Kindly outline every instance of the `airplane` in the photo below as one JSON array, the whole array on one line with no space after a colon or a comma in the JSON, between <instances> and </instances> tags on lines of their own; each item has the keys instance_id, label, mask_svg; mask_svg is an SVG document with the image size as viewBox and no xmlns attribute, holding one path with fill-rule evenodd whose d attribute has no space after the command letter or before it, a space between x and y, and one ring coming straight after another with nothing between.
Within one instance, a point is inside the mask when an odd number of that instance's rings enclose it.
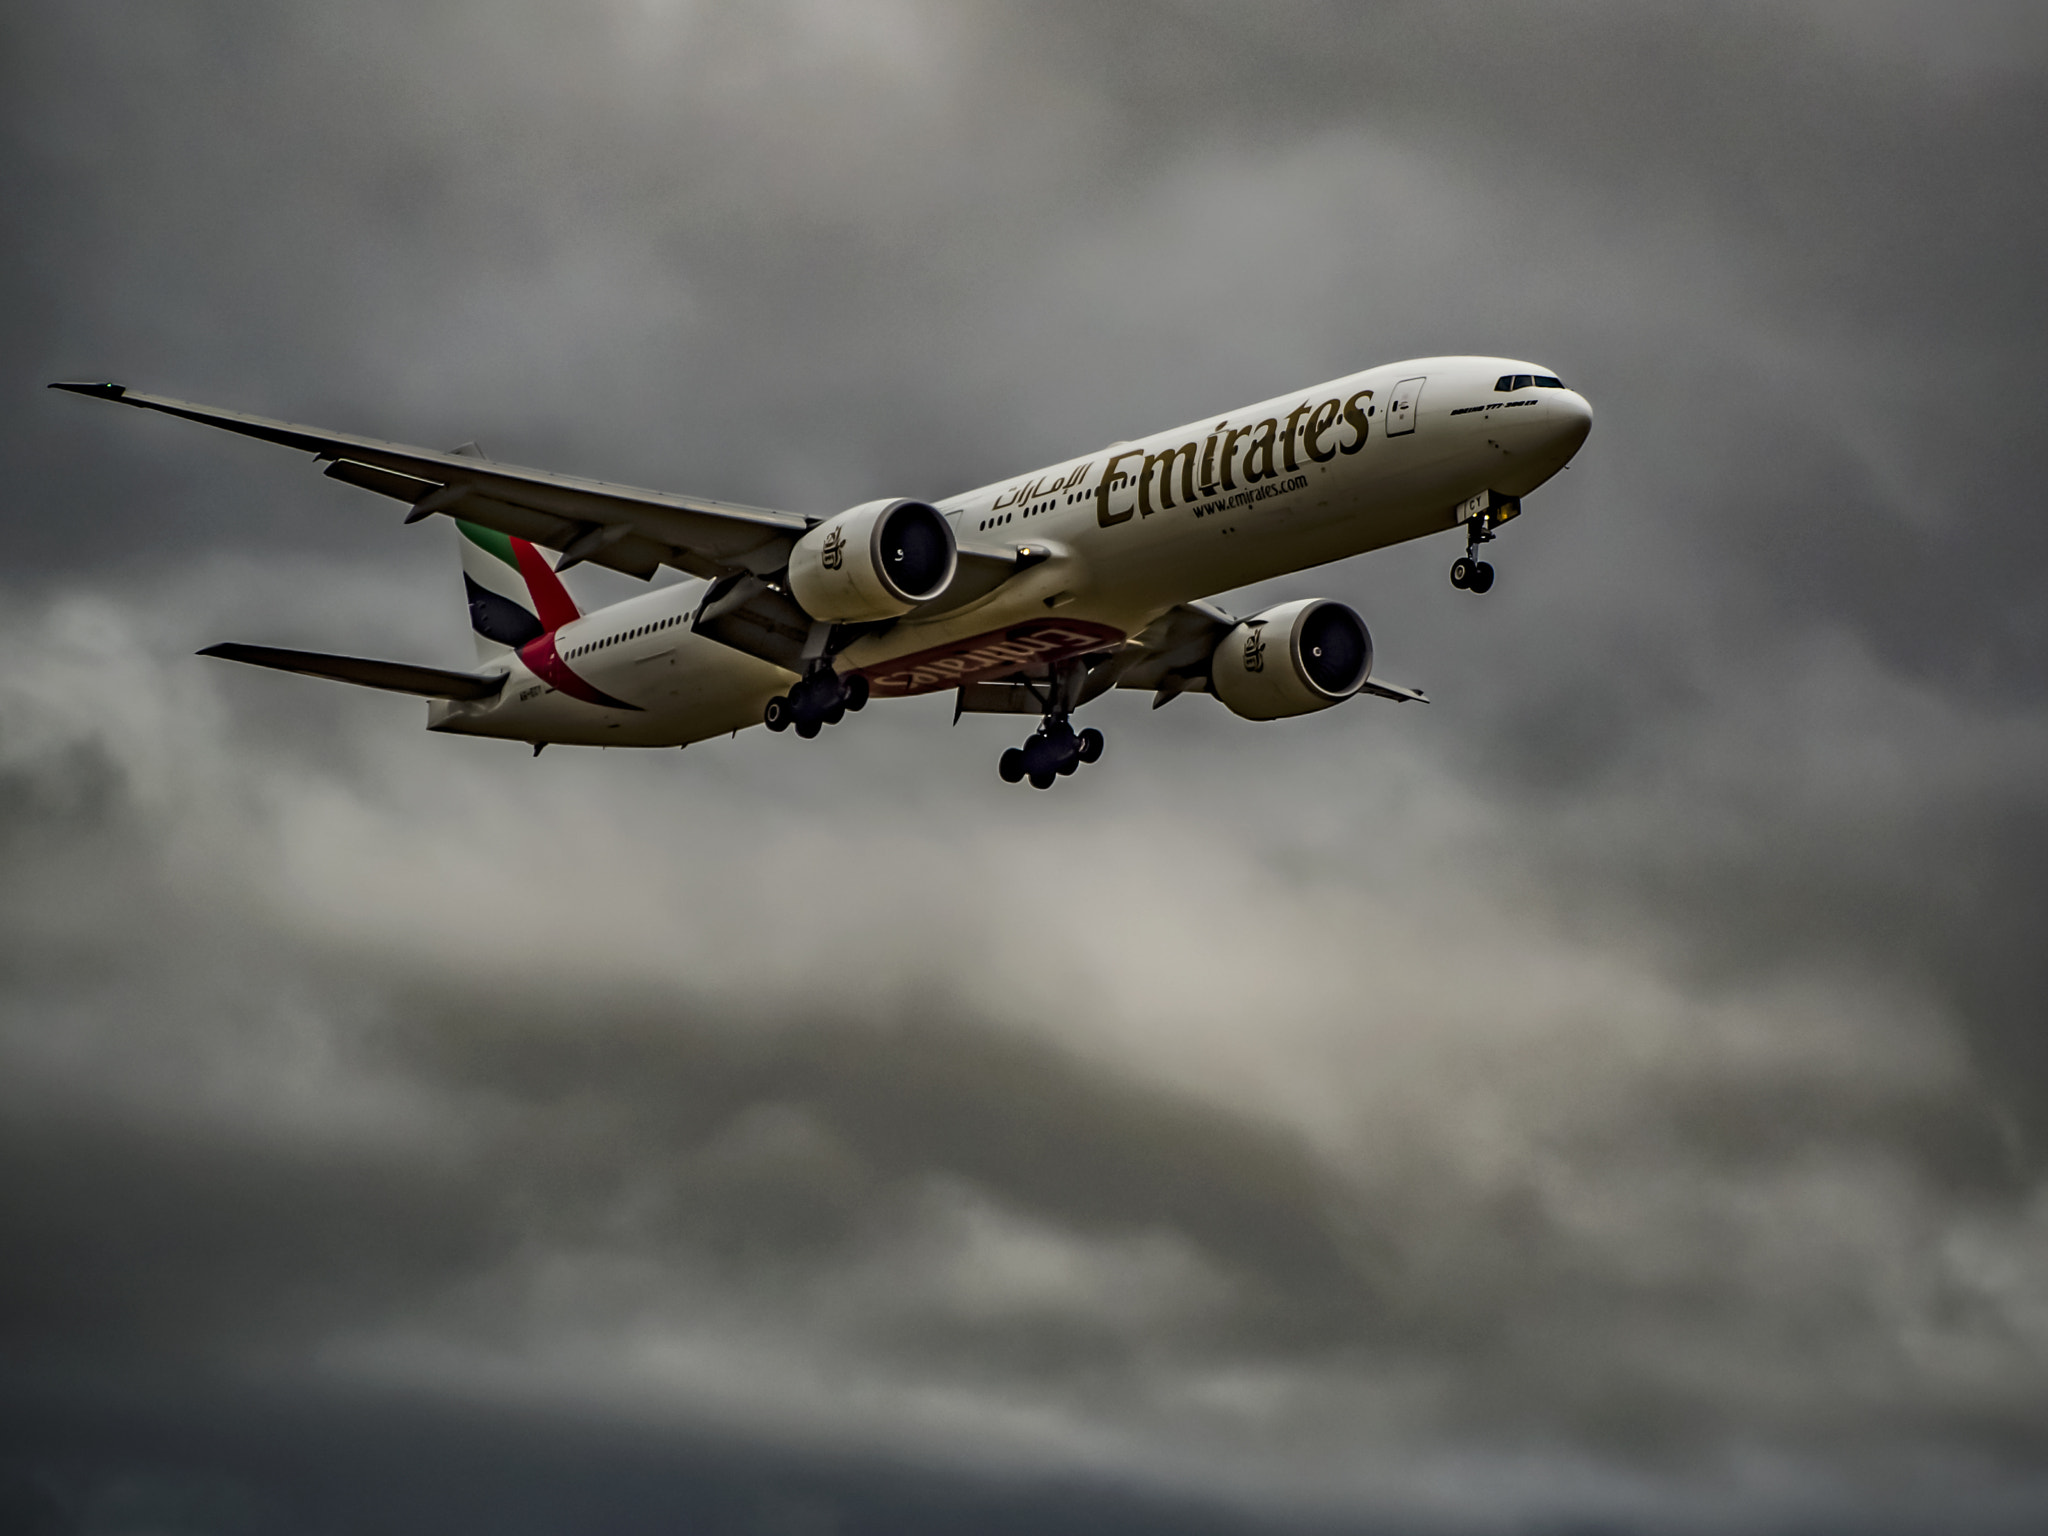
<instances>
[{"instance_id":1,"label":"airplane","mask_svg":"<svg viewBox=\"0 0 2048 1536\"><path fill-rule=\"evenodd\" d=\"M50 387L183 418L311 453L331 478L408 504L408 525L439 514L455 521L479 667L460 671L246 644L214 644L200 654L427 698L429 730L547 744L680 748L757 724L810 739L871 701L953 691L956 712L1038 716L1035 733L1000 756L1000 777L1043 789L1103 755L1102 732L1072 725L1074 712L1114 688L1150 690L1155 709L1186 693L1208 693L1242 719L1304 716L1361 697L1428 702L1423 691L1374 678L1371 632L1349 605L1303 597L1237 617L1207 597L1398 543L1463 528L1467 547L1450 568L1454 587L1484 594L1495 577L1480 551L1576 453L1590 432L1591 406L1553 373L1526 361L1453 355L1375 368L1145 438L1123 442L939 501L881 498L824 518L641 489L495 463L471 445L443 453L141 394L116 383L56 383ZM585 613L568 594L560 573L587 562L649 580L664 566L690 577Z\"/></svg>"}]
</instances>

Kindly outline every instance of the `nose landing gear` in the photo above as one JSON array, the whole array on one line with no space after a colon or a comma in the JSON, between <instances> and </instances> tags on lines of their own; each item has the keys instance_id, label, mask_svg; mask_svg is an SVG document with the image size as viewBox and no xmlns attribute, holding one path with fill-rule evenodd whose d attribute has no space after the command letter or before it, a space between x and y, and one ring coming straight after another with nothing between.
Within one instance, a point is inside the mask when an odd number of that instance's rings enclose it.
<instances>
[{"instance_id":1,"label":"nose landing gear","mask_svg":"<svg viewBox=\"0 0 2048 1536\"><path fill-rule=\"evenodd\" d=\"M1494 570L1488 562L1476 560L1469 555L1456 559L1451 567L1450 582L1456 588L1482 594L1490 589L1494 580Z\"/></svg>"},{"instance_id":2,"label":"nose landing gear","mask_svg":"<svg viewBox=\"0 0 2048 1536\"><path fill-rule=\"evenodd\" d=\"M781 732L794 725L798 736L813 740L825 726L839 724L847 714L861 710L869 700L870 688L867 677L858 674L843 678L828 665L812 672L791 689L789 695L771 698L764 712L764 722L771 731Z\"/></svg>"},{"instance_id":3,"label":"nose landing gear","mask_svg":"<svg viewBox=\"0 0 2048 1536\"><path fill-rule=\"evenodd\" d=\"M1014 783L1027 779L1036 789L1049 789L1057 777L1073 775L1081 764L1098 761L1104 749L1103 733L1090 727L1076 733L1065 715L1049 716L1037 732L1020 747L1006 748L999 762L999 773L1005 782Z\"/></svg>"},{"instance_id":4,"label":"nose landing gear","mask_svg":"<svg viewBox=\"0 0 2048 1536\"><path fill-rule=\"evenodd\" d=\"M1466 505L1474 508L1481 500L1487 503L1483 508L1472 511L1467 520L1468 540L1466 553L1452 563L1450 581L1455 588L1481 594L1490 590L1494 582L1494 570L1490 564L1478 558L1479 546L1494 541L1498 525L1516 515L1520 509L1518 501L1490 492Z\"/></svg>"}]
</instances>

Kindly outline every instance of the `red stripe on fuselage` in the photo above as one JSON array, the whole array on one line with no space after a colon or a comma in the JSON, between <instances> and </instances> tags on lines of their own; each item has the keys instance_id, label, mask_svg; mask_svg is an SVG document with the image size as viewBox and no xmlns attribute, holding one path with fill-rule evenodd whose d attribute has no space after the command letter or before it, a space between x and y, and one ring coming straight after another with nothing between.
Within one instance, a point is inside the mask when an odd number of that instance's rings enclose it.
<instances>
[{"instance_id":1,"label":"red stripe on fuselage","mask_svg":"<svg viewBox=\"0 0 2048 1536\"><path fill-rule=\"evenodd\" d=\"M554 634L550 633L529 642L518 650L519 659L537 676L560 692L578 700L603 707L639 711L641 707L616 698L594 687L569 669L557 651Z\"/></svg>"}]
</instances>

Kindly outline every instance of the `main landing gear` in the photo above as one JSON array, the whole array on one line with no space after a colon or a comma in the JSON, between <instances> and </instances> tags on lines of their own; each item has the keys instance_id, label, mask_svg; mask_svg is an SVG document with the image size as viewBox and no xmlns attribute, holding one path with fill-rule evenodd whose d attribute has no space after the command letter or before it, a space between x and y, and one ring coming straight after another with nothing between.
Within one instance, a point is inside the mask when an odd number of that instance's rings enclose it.
<instances>
[{"instance_id":1,"label":"main landing gear","mask_svg":"<svg viewBox=\"0 0 2048 1536\"><path fill-rule=\"evenodd\" d=\"M1494 528L1499 520L1491 510L1472 517L1468 523L1468 546L1465 554L1453 562L1450 574L1451 584L1456 588L1482 594L1490 590L1494 582L1494 570L1490 564L1477 558L1478 547L1496 538Z\"/></svg>"},{"instance_id":2,"label":"main landing gear","mask_svg":"<svg viewBox=\"0 0 2048 1536\"><path fill-rule=\"evenodd\" d=\"M1065 714L1049 715L1036 733L1021 746L1004 750L998 768L1004 782L1015 783L1027 779L1036 789L1049 789L1057 777L1072 775L1081 764L1097 762L1104 749L1103 733L1091 727L1076 733Z\"/></svg>"},{"instance_id":3,"label":"main landing gear","mask_svg":"<svg viewBox=\"0 0 2048 1536\"><path fill-rule=\"evenodd\" d=\"M1104 735L1093 728L1075 731L1070 716L1087 692L1090 658L1080 658L1055 665L1043 683L1026 683L1031 695L1044 712L1038 731L1021 746L1005 749L998 766L1004 782L1015 783L1028 779L1035 789L1049 789L1056 778L1073 774L1081 764L1099 761L1104 749Z\"/></svg>"},{"instance_id":4,"label":"main landing gear","mask_svg":"<svg viewBox=\"0 0 2048 1536\"><path fill-rule=\"evenodd\" d=\"M870 686L867 677L858 674L843 678L828 665L803 678L787 695L771 698L764 712L764 722L771 731L780 732L794 726L799 737L814 739L825 725L837 725L847 713L860 711L869 700Z\"/></svg>"}]
</instances>

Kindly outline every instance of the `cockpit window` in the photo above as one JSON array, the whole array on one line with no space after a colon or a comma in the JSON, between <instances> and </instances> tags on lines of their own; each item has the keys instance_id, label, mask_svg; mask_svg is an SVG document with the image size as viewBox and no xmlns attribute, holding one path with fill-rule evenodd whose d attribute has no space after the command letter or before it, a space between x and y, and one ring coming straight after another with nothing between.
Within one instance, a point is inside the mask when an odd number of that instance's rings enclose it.
<instances>
[{"instance_id":1,"label":"cockpit window","mask_svg":"<svg viewBox=\"0 0 2048 1536\"><path fill-rule=\"evenodd\" d=\"M1535 386L1541 388L1562 388L1566 387L1559 378L1553 376L1537 375L1533 377Z\"/></svg>"},{"instance_id":2,"label":"cockpit window","mask_svg":"<svg viewBox=\"0 0 2048 1536\"><path fill-rule=\"evenodd\" d=\"M1558 377L1546 375L1500 375L1494 387L1495 392L1511 392L1532 386L1540 388L1567 388Z\"/></svg>"}]
</instances>

